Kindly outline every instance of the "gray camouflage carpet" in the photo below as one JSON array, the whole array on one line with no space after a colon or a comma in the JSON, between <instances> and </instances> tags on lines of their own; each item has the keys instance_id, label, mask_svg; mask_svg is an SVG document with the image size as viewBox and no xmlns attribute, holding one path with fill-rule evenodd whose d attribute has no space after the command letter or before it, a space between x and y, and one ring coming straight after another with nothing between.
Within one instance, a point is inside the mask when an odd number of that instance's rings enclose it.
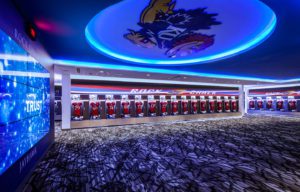
<instances>
[{"instance_id":1,"label":"gray camouflage carpet","mask_svg":"<svg viewBox=\"0 0 300 192\"><path fill-rule=\"evenodd\" d=\"M165 123L101 128L95 129L86 129L58 132L56 136L56 142L35 170L28 184L26 191L300 191L300 119L295 118L248 116L241 119Z\"/></svg>"}]
</instances>

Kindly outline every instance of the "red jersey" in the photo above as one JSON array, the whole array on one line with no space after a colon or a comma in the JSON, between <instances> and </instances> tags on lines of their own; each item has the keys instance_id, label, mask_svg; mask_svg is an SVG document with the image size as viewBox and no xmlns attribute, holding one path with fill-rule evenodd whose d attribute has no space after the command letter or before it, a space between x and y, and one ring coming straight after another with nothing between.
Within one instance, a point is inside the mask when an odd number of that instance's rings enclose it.
<instances>
[{"instance_id":1,"label":"red jersey","mask_svg":"<svg viewBox=\"0 0 300 192\"><path fill-rule=\"evenodd\" d=\"M229 101L225 101L224 103L226 112L227 111L230 111L230 105Z\"/></svg>"},{"instance_id":2,"label":"red jersey","mask_svg":"<svg viewBox=\"0 0 300 192\"><path fill-rule=\"evenodd\" d=\"M291 102L290 100L288 104L289 110L296 110L296 101L294 100L291 100Z\"/></svg>"},{"instance_id":3,"label":"red jersey","mask_svg":"<svg viewBox=\"0 0 300 192\"><path fill-rule=\"evenodd\" d=\"M201 101L200 104L200 109L202 112L206 111L206 101Z\"/></svg>"},{"instance_id":4,"label":"red jersey","mask_svg":"<svg viewBox=\"0 0 300 192\"><path fill-rule=\"evenodd\" d=\"M191 102L192 106L192 109L194 113L196 113L198 109L197 105L197 101L193 101Z\"/></svg>"},{"instance_id":5,"label":"red jersey","mask_svg":"<svg viewBox=\"0 0 300 192\"><path fill-rule=\"evenodd\" d=\"M152 113L156 113L156 101L150 101L149 104L149 112Z\"/></svg>"},{"instance_id":6,"label":"red jersey","mask_svg":"<svg viewBox=\"0 0 300 192\"><path fill-rule=\"evenodd\" d=\"M135 103L136 109L136 114L138 115L142 113L143 111L143 103L140 101L139 101Z\"/></svg>"},{"instance_id":7,"label":"red jersey","mask_svg":"<svg viewBox=\"0 0 300 192\"><path fill-rule=\"evenodd\" d=\"M283 109L283 101L277 101L277 109L280 109L278 110Z\"/></svg>"},{"instance_id":8,"label":"red jersey","mask_svg":"<svg viewBox=\"0 0 300 192\"><path fill-rule=\"evenodd\" d=\"M272 100L268 100L270 101L267 101L267 108L270 109L272 108Z\"/></svg>"},{"instance_id":9,"label":"red jersey","mask_svg":"<svg viewBox=\"0 0 300 192\"><path fill-rule=\"evenodd\" d=\"M232 109L233 111L237 111L237 102L236 101L232 101Z\"/></svg>"},{"instance_id":10,"label":"red jersey","mask_svg":"<svg viewBox=\"0 0 300 192\"><path fill-rule=\"evenodd\" d=\"M107 114L110 115L114 115L115 113L115 102L112 102L108 101L107 103L106 101L107 110Z\"/></svg>"},{"instance_id":11,"label":"red jersey","mask_svg":"<svg viewBox=\"0 0 300 192\"><path fill-rule=\"evenodd\" d=\"M161 107L161 111L162 113L166 113L167 111L167 102L162 102L160 103Z\"/></svg>"},{"instance_id":12,"label":"red jersey","mask_svg":"<svg viewBox=\"0 0 300 192\"><path fill-rule=\"evenodd\" d=\"M255 105L253 100L252 100L250 101L249 102L249 108L251 109L255 108Z\"/></svg>"},{"instance_id":13,"label":"red jersey","mask_svg":"<svg viewBox=\"0 0 300 192\"><path fill-rule=\"evenodd\" d=\"M91 109L91 115L94 116L99 116L99 109L100 103L98 102L92 102L90 103Z\"/></svg>"},{"instance_id":14,"label":"red jersey","mask_svg":"<svg viewBox=\"0 0 300 192\"><path fill-rule=\"evenodd\" d=\"M171 103L172 107L172 111L173 113L177 113L178 111L178 102L173 102Z\"/></svg>"},{"instance_id":15,"label":"red jersey","mask_svg":"<svg viewBox=\"0 0 300 192\"><path fill-rule=\"evenodd\" d=\"M130 103L128 101L124 101L120 104L122 105L123 114L125 114L125 115L130 113L129 108Z\"/></svg>"},{"instance_id":16,"label":"red jersey","mask_svg":"<svg viewBox=\"0 0 300 192\"><path fill-rule=\"evenodd\" d=\"M80 102L76 102L72 103L72 104L74 108L73 112L73 116L78 117L82 116L81 115L81 109L82 103Z\"/></svg>"},{"instance_id":17,"label":"red jersey","mask_svg":"<svg viewBox=\"0 0 300 192\"><path fill-rule=\"evenodd\" d=\"M184 113L188 112L188 102L186 101L182 101L182 110Z\"/></svg>"},{"instance_id":18,"label":"red jersey","mask_svg":"<svg viewBox=\"0 0 300 192\"><path fill-rule=\"evenodd\" d=\"M222 101L217 101L217 109L218 111L222 111Z\"/></svg>"},{"instance_id":19,"label":"red jersey","mask_svg":"<svg viewBox=\"0 0 300 192\"><path fill-rule=\"evenodd\" d=\"M257 107L260 109L264 108L263 107L263 103L260 99L260 101L257 101Z\"/></svg>"},{"instance_id":20,"label":"red jersey","mask_svg":"<svg viewBox=\"0 0 300 192\"><path fill-rule=\"evenodd\" d=\"M211 112L214 112L215 110L215 101L209 101L209 108Z\"/></svg>"}]
</instances>

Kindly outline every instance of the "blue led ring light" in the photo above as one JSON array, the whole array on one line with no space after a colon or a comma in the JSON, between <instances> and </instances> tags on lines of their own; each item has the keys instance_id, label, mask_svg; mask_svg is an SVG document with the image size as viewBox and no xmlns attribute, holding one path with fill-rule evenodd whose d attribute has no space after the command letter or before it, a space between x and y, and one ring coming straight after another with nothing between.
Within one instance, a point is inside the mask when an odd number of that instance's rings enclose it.
<instances>
[{"instance_id":1,"label":"blue led ring light","mask_svg":"<svg viewBox=\"0 0 300 192\"><path fill-rule=\"evenodd\" d=\"M91 46L101 53L108 56L122 60L143 64L162 65L198 64L210 62L234 56L250 49L258 45L270 36L276 25L276 15L268 6L257 0L233 0L229 3L225 0L212 1L210 0L189 0L188 2L184 0L143 0L139 1L131 0L125 0L102 11L93 18L88 24L85 30L87 40Z\"/></svg>"}]
</instances>

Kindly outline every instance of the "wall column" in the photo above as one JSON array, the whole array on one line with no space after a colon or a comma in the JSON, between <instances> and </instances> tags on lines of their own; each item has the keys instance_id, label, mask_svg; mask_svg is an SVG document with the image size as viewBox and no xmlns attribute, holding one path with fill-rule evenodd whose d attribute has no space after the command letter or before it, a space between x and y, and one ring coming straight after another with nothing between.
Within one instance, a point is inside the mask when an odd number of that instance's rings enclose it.
<instances>
[{"instance_id":1,"label":"wall column","mask_svg":"<svg viewBox=\"0 0 300 192\"><path fill-rule=\"evenodd\" d=\"M243 116L245 113L245 101L246 101L244 89L244 85L241 85L239 88L239 111Z\"/></svg>"},{"instance_id":2,"label":"wall column","mask_svg":"<svg viewBox=\"0 0 300 192\"><path fill-rule=\"evenodd\" d=\"M61 99L62 109L62 130L71 128L71 96L70 98L71 90L71 83L70 74L68 73L63 73L62 76L62 95Z\"/></svg>"},{"instance_id":3,"label":"wall column","mask_svg":"<svg viewBox=\"0 0 300 192\"><path fill-rule=\"evenodd\" d=\"M249 96L249 90L247 87L245 90L245 112L247 115L249 108L249 98L248 100Z\"/></svg>"}]
</instances>

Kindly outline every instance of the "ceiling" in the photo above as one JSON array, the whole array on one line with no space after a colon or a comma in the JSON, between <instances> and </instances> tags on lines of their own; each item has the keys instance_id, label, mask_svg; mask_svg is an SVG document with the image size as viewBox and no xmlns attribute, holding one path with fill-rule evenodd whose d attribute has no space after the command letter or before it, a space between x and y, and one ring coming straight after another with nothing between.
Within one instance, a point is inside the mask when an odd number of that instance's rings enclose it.
<instances>
[{"instance_id":1,"label":"ceiling","mask_svg":"<svg viewBox=\"0 0 300 192\"><path fill-rule=\"evenodd\" d=\"M299 23L300 19L300 0L294 0L282 1L276 0L261 0L267 5L277 14L277 25L273 34L263 43L251 50L231 58L205 64L186 66L151 66L151 68L183 71L187 71L193 73L199 73L234 76L272 79L281 80L300 78L300 27ZM113 4L119 2L118 0L101 1L97 0L74 1L72 0L45 0L41 1L31 0L14 0L15 5L23 17L36 25L38 32L38 38L50 55L55 60L71 60L107 64L132 66L141 67L132 63L128 63L107 57L97 52L87 43L85 35L85 28L89 21L100 11ZM150 67L145 64L143 68ZM234 33L231 37L234 38ZM74 65L78 63L73 62Z\"/></svg>"},{"instance_id":2,"label":"ceiling","mask_svg":"<svg viewBox=\"0 0 300 192\"><path fill-rule=\"evenodd\" d=\"M241 85L250 86L265 86L279 83L283 85L290 84L290 82L266 81L268 80L263 81L253 80L249 79L245 80L226 78L219 78L199 76L195 76L180 74L165 74L149 72L140 72L124 70L112 69L98 69L86 67L79 67L60 65L55 65L54 71L55 71L55 85L61 85L62 81L62 74L70 74L71 79L77 81L98 81L125 82L140 83L161 84L194 85L222 86L223 87L240 87ZM299 83L299 81L292 83Z\"/></svg>"}]
</instances>

